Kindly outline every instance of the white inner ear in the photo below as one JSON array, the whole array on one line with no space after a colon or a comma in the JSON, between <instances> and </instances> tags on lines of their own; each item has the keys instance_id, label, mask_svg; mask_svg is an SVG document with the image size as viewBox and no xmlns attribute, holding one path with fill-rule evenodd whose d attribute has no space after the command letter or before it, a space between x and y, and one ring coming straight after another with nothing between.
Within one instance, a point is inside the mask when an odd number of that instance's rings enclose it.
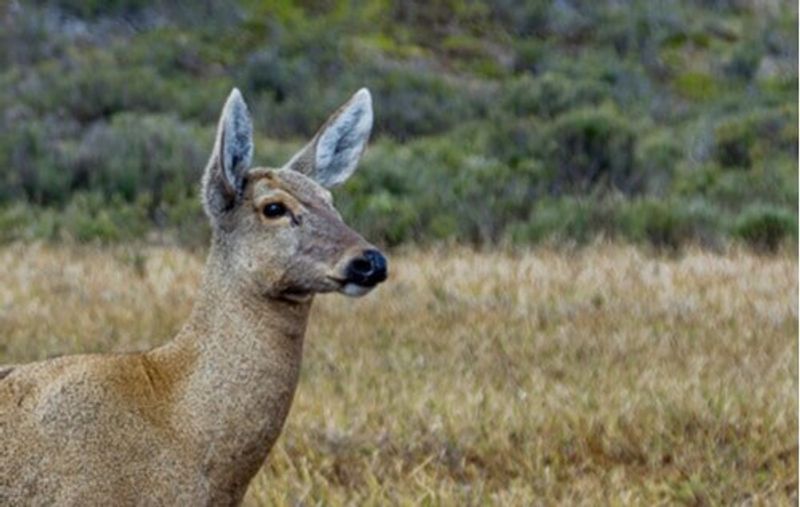
<instances>
[{"instance_id":1,"label":"white inner ear","mask_svg":"<svg viewBox=\"0 0 800 507\"><path fill-rule=\"evenodd\" d=\"M232 188L239 192L244 178L244 174L250 166L253 153L252 130L252 124L247 107L238 89L234 89L227 102L224 113L222 166L225 177Z\"/></svg>"},{"instance_id":2,"label":"white inner ear","mask_svg":"<svg viewBox=\"0 0 800 507\"><path fill-rule=\"evenodd\" d=\"M370 93L365 89L361 89L354 96L348 105L322 133L317 141L315 160L314 177L322 186L331 187L342 183L352 174L363 151L370 134L373 122L373 114Z\"/></svg>"}]
</instances>

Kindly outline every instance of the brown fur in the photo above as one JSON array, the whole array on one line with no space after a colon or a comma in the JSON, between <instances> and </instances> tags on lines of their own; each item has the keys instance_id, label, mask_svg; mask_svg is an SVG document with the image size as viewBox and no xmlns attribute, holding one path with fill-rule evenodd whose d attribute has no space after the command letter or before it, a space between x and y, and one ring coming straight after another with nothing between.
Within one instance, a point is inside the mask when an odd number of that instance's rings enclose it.
<instances>
[{"instance_id":1,"label":"brown fur","mask_svg":"<svg viewBox=\"0 0 800 507\"><path fill-rule=\"evenodd\" d=\"M248 171L243 194L230 210L213 217L214 233L202 287L188 322L171 342L145 353L69 356L31 364L0 368L0 505L234 505L240 503L248 485L278 437L290 407L298 379L305 331L313 294L340 290L345 263L371 246L344 224L333 206L329 192L303 174L287 168L279 170L258 168ZM291 210L291 216L271 220L262 214L263 205L278 199ZM207 185L219 184L219 141L207 171ZM298 159L313 160L313 144ZM227 193L227 186L210 189Z\"/></svg>"}]
</instances>

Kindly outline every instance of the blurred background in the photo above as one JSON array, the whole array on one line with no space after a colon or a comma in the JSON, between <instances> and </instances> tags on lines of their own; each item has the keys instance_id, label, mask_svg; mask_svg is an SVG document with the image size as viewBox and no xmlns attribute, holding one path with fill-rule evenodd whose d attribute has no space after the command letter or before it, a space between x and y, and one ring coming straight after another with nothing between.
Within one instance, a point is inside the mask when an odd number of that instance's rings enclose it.
<instances>
[{"instance_id":1,"label":"blurred background","mask_svg":"<svg viewBox=\"0 0 800 507\"><path fill-rule=\"evenodd\" d=\"M33 239L108 243L134 241L204 246L209 234L197 195L201 173L212 146L214 125L230 88L240 87L255 119L257 164L280 166L312 135L330 113L362 85L372 90L376 120L371 144L356 175L337 192L337 205L347 220L367 237L385 246L447 242L477 245L581 244L602 236L674 250L688 244L714 248L742 242L764 251L796 243L798 194L797 2L776 0L566 0L308 1L10 0L0 6L0 242Z\"/></svg>"}]
</instances>

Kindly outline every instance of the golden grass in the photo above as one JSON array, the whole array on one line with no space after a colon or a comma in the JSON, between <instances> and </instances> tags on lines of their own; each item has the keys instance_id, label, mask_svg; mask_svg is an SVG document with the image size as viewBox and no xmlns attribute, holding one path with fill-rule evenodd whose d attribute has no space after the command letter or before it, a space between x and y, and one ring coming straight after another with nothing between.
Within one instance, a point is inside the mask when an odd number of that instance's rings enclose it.
<instances>
[{"instance_id":1,"label":"golden grass","mask_svg":"<svg viewBox=\"0 0 800 507\"><path fill-rule=\"evenodd\" d=\"M571 254L537 250L521 254L479 253L461 249L395 254L389 283L359 301L336 296L319 297L310 324L301 383L283 435L247 494L248 505L336 505L727 504L797 504L798 266L793 253L764 258L736 250L723 256L697 251L675 258L655 257L629 247L603 246ZM0 249L0 362L21 362L69 352L144 349L168 339L185 319L197 288L202 259L175 249L103 250L17 245Z\"/></svg>"}]
</instances>

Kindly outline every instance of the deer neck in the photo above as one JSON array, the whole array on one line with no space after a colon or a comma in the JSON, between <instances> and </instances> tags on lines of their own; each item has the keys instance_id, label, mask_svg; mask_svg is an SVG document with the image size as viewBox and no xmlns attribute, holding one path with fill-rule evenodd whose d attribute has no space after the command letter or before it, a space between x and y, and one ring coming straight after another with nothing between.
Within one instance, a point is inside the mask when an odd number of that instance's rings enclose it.
<instances>
[{"instance_id":1,"label":"deer neck","mask_svg":"<svg viewBox=\"0 0 800 507\"><path fill-rule=\"evenodd\" d=\"M200 460L213 486L232 492L243 492L252 477L258 470L281 431L293 398L299 375L304 337L311 301L300 304L266 298L252 287L235 279L229 272L230 262L213 245L207 263L202 289L189 320L174 341L163 349L163 357L183 357L186 364L180 388L176 388L175 411L176 424L189 428L190 445L201 453Z\"/></svg>"}]
</instances>

